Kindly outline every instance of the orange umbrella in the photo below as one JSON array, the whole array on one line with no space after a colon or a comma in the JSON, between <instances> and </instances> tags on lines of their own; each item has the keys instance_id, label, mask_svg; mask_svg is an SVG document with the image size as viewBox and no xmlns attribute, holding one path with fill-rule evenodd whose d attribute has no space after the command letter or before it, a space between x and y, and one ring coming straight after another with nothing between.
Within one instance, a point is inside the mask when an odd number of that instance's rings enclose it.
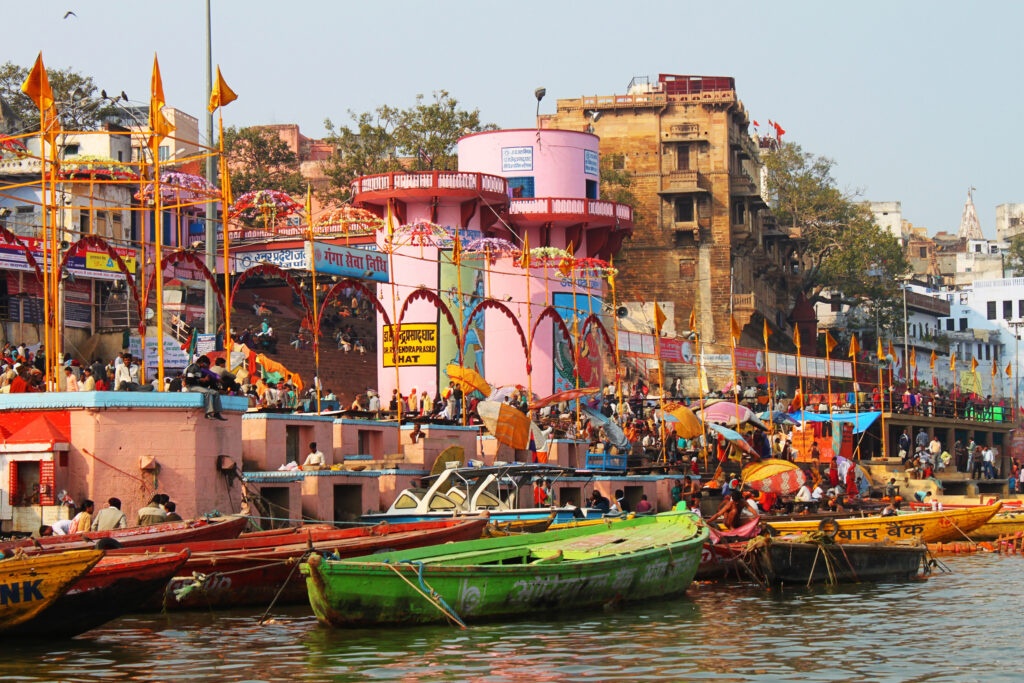
<instances>
[{"instance_id":1,"label":"orange umbrella","mask_svg":"<svg viewBox=\"0 0 1024 683\"><path fill-rule=\"evenodd\" d=\"M687 406L680 405L670 410L666 406L666 421L672 423L677 435L682 438L692 438L700 436L705 432L699 419Z\"/></svg>"},{"instance_id":2,"label":"orange umbrella","mask_svg":"<svg viewBox=\"0 0 1024 683\"><path fill-rule=\"evenodd\" d=\"M531 423L528 417L519 410L503 402L489 401L482 401L477 406L477 411L484 425L498 442L516 449L524 450L529 446L530 427Z\"/></svg>"},{"instance_id":3,"label":"orange umbrella","mask_svg":"<svg viewBox=\"0 0 1024 683\"><path fill-rule=\"evenodd\" d=\"M491 387L487 381L477 372L471 368L463 367L453 364L447 366L446 372L449 378L460 385L466 393L474 390L478 391L485 397L489 396L492 391Z\"/></svg>"},{"instance_id":4,"label":"orange umbrella","mask_svg":"<svg viewBox=\"0 0 1024 683\"><path fill-rule=\"evenodd\" d=\"M756 490L783 495L795 493L805 481L805 475L798 465L789 461L778 459L766 459L759 462L750 464L742 470L742 478L743 484Z\"/></svg>"}]
</instances>

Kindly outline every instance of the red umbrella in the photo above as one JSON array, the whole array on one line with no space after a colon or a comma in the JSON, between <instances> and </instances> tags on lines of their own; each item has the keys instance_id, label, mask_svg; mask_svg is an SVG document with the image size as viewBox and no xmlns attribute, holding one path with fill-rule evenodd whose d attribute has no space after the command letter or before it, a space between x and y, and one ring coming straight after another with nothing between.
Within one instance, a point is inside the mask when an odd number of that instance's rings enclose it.
<instances>
[{"instance_id":1,"label":"red umbrella","mask_svg":"<svg viewBox=\"0 0 1024 683\"><path fill-rule=\"evenodd\" d=\"M542 398L535 402L530 404L530 409L536 410L549 405L566 401L570 401L585 396L595 394L601 390L597 387L584 387L577 389L571 389L553 394L549 396Z\"/></svg>"}]
</instances>

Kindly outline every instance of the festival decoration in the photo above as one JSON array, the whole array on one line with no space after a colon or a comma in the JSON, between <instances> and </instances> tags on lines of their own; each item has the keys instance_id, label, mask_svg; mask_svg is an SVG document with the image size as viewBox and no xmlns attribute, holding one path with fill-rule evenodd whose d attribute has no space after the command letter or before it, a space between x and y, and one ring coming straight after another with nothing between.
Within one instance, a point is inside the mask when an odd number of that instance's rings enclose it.
<instances>
[{"instance_id":1,"label":"festival decoration","mask_svg":"<svg viewBox=\"0 0 1024 683\"><path fill-rule=\"evenodd\" d=\"M160 193L162 199L187 202L214 199L218 197L216 188L200 176L181 172L171 171L160 174ZM135 199L152 201L154 183L148 182L140 191L135 194Z\"/></svg>"},{"instance_id":2,"label":"festival decoration","mask_svg":"<svg viewBox=\"0 0 1024 683\"><path fill-rule=\"evenodd\" d=\"M303 206L286 193L280 191L263 189L245 193L237 198L230 211L229 218L239 217L251 221L262 219L265 229L272 230L278 220L301 212Z\"/></svg>"},{"instance_id":3,"label":"festival decoration","mask_svg":"<svg viewBox=\"0 0 1024 683\"><path fill-rule=\"evenodd\" d=\"M794 463L779 459L767 459L749 465L742 469L741 479L744 485L756 490L779 495L790 495L796 492L806 481L806 477L803 471Z\"/></svg>"},{"instance_id":4,"label":"festival decoration","mask_svg":"<svg viewBox=\"0 0 1024 683\"><path fill-rule=\"evenodd\" d=\"M128 166L120 165L112 159L108 157L88 155L83 155L66 160L60 165L59 176L63 179L86 179L90 178L133 181L139 178L138 174Z\"/></svg>"},{"instance_id":5,"label":"festival decoration","mask_svg":"<svg viewBox=\"0 0 1024 683\"><path fill-rule=\"evenodd\" d=\"M380 217L367 210L349 205L343 205L328 210L323 213L314 221L313 226L323 232L337 233L346 237L371 235L383 228L384 222Z\"/></svg>"},{"instance_id":6,"label":"festival decoration","mask_svg":"<svg viewBox=\"0 0 1024 683\"><path fill-rule=\"evenodd\" d=\"M518 255L519 251L517 247L507 240L500 238L485 237L475 239L462 246L462 259L486 259L489 265L493 265L497 259L506 256Z\"/></svg>"},{"instance_id":7,"label":"festival decoration","mask_svg":"<svg viewBox=\"0 0 1024 683\"><path fill-rule=\"evenodd\" d=\"M424 219L420 219L412 223L400 225L395 229L392 241L394 245L403 245L440 248L444 241L451 238L450 233L442 226Z\"/></svg>"},{"instance_id":8,"label":"festival decoration","mask_svg":"<svg viewBox=\"0 0 1024 683\"><path fill-rule=\"evenodd\" d=\"M27 153L27 147L18 139L0 135L0 151L7 151L19 155L23 153Z\"/></svg>"}]
</instances>

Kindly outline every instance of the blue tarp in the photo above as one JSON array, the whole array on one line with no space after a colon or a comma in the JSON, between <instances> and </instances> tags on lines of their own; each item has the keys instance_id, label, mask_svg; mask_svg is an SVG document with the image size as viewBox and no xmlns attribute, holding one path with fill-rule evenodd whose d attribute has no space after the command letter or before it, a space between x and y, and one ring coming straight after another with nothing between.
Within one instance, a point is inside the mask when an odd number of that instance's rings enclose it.
<instances>
[{"instance_id":1,"label":"blue tarp","mask_svg":"<svg viewBox=\"0 0 1024 683\"><path fill-rule=\"evenodd\" d=\"M796 423L807 422L847 422L853 424L853 433L859 433L867 430L881 415L881 411L857 412L833 412L831 416L827 413L818 413L798 411L790 414Z\"/></svg>"}]
</instances>

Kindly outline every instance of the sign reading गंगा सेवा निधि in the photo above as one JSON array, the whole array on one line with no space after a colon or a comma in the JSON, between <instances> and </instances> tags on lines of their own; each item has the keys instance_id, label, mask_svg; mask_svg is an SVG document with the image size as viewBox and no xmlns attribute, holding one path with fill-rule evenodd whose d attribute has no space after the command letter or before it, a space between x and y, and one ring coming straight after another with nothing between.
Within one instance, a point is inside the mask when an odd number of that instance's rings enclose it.
<instances>
[{"instance_id":1,"label":"sign reading \u0917\u0902\u0917\u093e \u0938\u0947\u0935\u093e \u0928\u093f\u0927\u093f","mask_svg":"<svg viewBox=\"0 0 1024 683\"><path fill-rule=\"evenodd\" d=\"M388 282L388 263L387 256L378 252L323 243L315 243L312 248L313 254L312 262L317 272L372 280L380 282ZM307 245L307 256L311 248Z\"/></svg>"}]
</instances>

